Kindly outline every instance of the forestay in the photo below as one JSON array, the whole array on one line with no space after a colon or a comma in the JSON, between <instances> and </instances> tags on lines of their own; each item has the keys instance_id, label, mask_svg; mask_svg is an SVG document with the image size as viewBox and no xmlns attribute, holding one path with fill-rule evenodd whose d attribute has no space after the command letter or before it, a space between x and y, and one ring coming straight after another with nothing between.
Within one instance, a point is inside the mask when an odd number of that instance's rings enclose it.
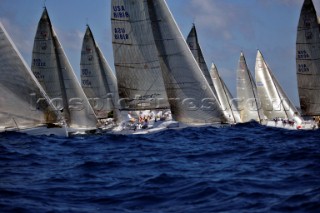
<instances>
[{"instance_id":1,"label":"forestay","mask_svg":"<svg viewBox=\"0 0 320 213\"><path fill-rule=\"evenodd\" d=\"M114 60L119 92L121 108L123 110L132 110L167 109L169 106L161 72L157 51L153 37L149 18L145 0L112 0L111 15L112 26L113 44Z\"/></svg>"},{"instance_id":2,"label":"forestay","mask_svg":"<svg viewBox=\"0 0 320 213\"><path fill-rule=\"evenodd\" d=\"M52 26L46 8L45 8L39 22L37 32L35 38L32 59L32 71L56 106L58 108L62 111L67 123L69 127L77 129L95 129L97 124L97 120L93 110L79 83L62 47Z\"/></svg>"},{"instance_id":3,"label":"forestay","mask_svg":"<svg viewBox=\"0 0 320 213\"><path fill-rule=\"evenodd\" d=\"M109 113L115 109L115 105L117 96L117 83L116 78L102 53L100 49L96 43L91 30L88 25L83 39L80 65L81 71L81 85L93 108L97 117L101 119L103 118L107 118Z\"/></svg>"},{"instance_id":4,"label":"forestay","mask_svg":"<svg viewBox=\"0 0 320 213\"><path fill-rule=\"evenodd\" d=\"M298 86L300 101L301 108L303 115L311 116L316 115L320 115L320 83L319 85L320 79L320 26L318 20L316 11L312 1L310 0L305 0L301 11L299 23L297 32L296 51L296 60L297 72Z\"/></svg>"}]
</instances>

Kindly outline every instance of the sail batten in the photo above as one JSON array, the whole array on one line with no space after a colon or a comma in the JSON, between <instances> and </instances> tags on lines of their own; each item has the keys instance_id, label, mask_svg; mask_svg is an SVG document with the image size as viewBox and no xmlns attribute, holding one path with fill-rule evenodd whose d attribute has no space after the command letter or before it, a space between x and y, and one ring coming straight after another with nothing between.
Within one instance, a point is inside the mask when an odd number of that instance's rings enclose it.
<instances>
[{"instance_id":1,"label":"sail batten","mask_svg":"<svg viewBox=\"0 0 320 213\"><path fill-rule=\"evenodd\" d=\"M301 110L303 115L309 116L320 115L320 99L319 95L320 91L320 87L318 86L320 81L320 29L317 14L312 0L305 0L302 7L298 26L297 30L296 51L296 71L298 83L298 88L300 103Z\"/></svg>"}]
</instances>

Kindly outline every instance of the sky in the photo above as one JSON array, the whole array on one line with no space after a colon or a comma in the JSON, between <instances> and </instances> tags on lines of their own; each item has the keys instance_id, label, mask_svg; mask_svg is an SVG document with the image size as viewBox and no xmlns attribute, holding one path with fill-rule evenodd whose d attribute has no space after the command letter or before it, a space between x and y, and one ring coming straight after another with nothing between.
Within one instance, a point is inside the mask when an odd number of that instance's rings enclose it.
<instances>
[{"instance_id":1,"label":"sky","mask_svg":"<svg viewBox=\"0 0 320 213\"><path fill-rule=\"evenodd\" d=\"M299 106L296 72L295 53L296 31L303 0L166 0L179 26L182 33L186 37L191 29L193 23L195 23L199 39L207 64L210 69L211 63L215 63L220 73L233 95L236 96L236 72L240 51L244 52L249 68L253 74L257 49L261 51L269 66L287 94L295 105ZM30 67L34 37L38 23L45 4L53 25L75 72L79 78L82 40L87 24L91 27L96 41L102 50L110 66L114 69L110 18L111 6L110 0L0 0L0 20ZM320 17L320 1L314 0L315 6Z\"/></svg>"}]
</instances>

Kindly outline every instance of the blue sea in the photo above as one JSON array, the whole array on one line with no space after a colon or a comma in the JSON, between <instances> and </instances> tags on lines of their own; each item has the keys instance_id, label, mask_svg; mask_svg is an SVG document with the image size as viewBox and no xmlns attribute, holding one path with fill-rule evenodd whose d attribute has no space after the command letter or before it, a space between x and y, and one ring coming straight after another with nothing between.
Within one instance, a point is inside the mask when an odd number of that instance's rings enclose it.
<instances>
[{"instance_id":1,"label":"blue sea","mask_svg":"<svg viewBox=\"0 0 320 213\"><path fill-rule=\"evenodd\" d=\"M67 138L51 137L37 137L14 133L0 134L0 212L87 212L162 213L179 212L183 213L236 212L320 212L320 131L292 131L263 127L253 123L224 128L189 128L178 130L170 130L148 135L92 135Z\"/></svg>"}]
</instances>

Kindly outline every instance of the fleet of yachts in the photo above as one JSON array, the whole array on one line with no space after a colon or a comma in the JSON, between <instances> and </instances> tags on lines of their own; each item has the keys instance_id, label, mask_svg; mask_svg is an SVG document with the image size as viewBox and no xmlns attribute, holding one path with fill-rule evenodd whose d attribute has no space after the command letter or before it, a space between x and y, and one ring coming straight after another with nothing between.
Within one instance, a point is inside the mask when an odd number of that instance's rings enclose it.
<instances>
[{"instance_id":1,"label":"fleet of yachts","mask_svg":"<svg viewBox=\"0 0 320 213\"><path fill-rule=\"evenodd\" d=\"M298 87L301 109L297 109L287 96L259 49L257 53L254 78L247 65L244 53L241 51L237 71L237 97L233 97L220 75L217 67L214 63L209 70L199 44L195 24L185 40L165 0L138 1L134 0L111 0L112 39L115 70L115 75L95 40L89 25L84 35L80 61L81 79L79 83L50 20L48 12L45 7L40 19L34 41L31 68L29 68L1 23L0 24L0 104L0 131L16 131L36 135L51 135L68 136L74 134L90 134L106 132L116 134L144 134L171 128L180 128L188 126L209 126L231 125L254 121L267 126L290 129L317 129L319 124L320 106L320 22L312 0L305 0L302 8L297 30L296 55Z\"/></svg>"}]
</instances>

